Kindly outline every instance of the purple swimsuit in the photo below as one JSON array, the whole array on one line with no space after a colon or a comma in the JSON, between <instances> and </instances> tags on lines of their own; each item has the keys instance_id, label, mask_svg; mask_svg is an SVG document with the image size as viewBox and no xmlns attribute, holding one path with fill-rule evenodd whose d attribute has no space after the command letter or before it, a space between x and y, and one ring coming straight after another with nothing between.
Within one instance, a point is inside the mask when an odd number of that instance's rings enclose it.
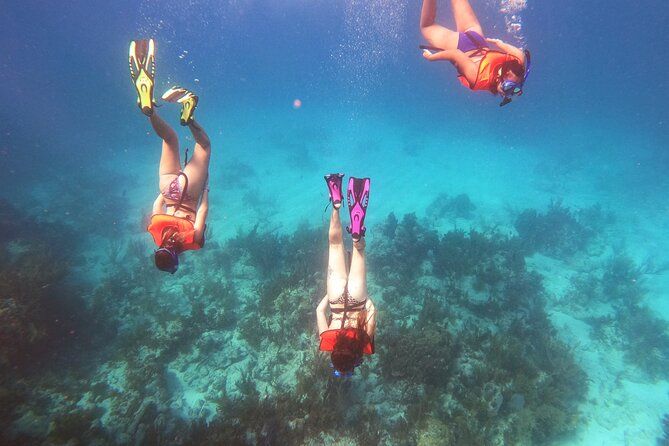
<instances>
[{"instance_id":1,"label":"purple swimsuit","mask_svg":"<svg viewBox=\"0 0 669 446\"><path fill-rule=\"evenodd\" d=\"M197 202L197 200L192 197L187 193L188 183L188 178L184 172L180 172L169 184L168 186L164 188L161 192L165 198L177 202L166 204L166 207L175 207L175 212L179 210L196 214L197 210L183 204L183 202ZM184 187L182 188L178 178L183 175L185 180Z\"/></svg>"},{"instance_id":2,"label":"purple swimsuit","mask_svg":"<svg viewBox=\"0 0 669 446\"><path fill-rule=\"evenodd\" d=\"M471 31L461 32L459 34L458 44L457 49L465 53L474 50L479 50L486 49L490 48L490 43L486 41L486 39L475 31Z\"/></svg>"},{"instance_id":3,"label":"purple swimsuit","mask_svg":"<svg viewBox=\"0 0 669 446\"><path fill-rule=\"evenodd\" d=\"M165 198L175 201L179 201L181 197L182 193L181 186L179 182L179 175L174 180L173 179L167 187L163 189L162 193Z\"/></svg>"}]
</instances>

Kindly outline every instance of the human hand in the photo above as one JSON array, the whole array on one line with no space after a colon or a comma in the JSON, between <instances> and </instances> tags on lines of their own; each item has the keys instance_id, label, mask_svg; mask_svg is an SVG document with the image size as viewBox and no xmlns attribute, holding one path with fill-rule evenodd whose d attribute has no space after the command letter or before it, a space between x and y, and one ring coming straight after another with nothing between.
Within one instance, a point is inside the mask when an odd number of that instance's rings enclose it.
<instances>
[{"instance_id":1,"label":"human hand","mask_svg":"<svg viewBox=\"0 0 669 446\"><path fill-rule=\"evenodd\" d=\"M436 52L433 52L427 49L423 49L423 57L428 60L430 61L434 61L439 59Z\"/></svg>"},{"instance_id":2,"label":"human hand","mask_svg":"<svg viewBox=\"0 0 669 446\"><path fill-rule=\"evenodd\" d=\"M501 45L505 43L500 39L490 38L486 38L487 41L494 44Z\"/></svg>"}]
</instances>

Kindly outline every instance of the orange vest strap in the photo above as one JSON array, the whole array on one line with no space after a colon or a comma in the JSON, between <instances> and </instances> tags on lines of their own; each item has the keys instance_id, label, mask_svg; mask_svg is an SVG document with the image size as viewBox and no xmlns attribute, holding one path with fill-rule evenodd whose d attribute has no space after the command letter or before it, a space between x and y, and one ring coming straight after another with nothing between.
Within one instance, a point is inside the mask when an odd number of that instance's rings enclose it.
<instances>
[{"instance_id":1,"label":"orange vest strap","mask_svg":"<svg viewBox=\"0 0 669 446\"><path fill-rule=\"evenodd\" d=\"M201 244L194 241L195 234L194 225L191 221L184 218L163 214L153 214L146 230L151 234L155 244L160 247L163 241L163 236L165 229L172 227L176 229L182 240L182 250L197 250L201 248Z\"/></svg>"},{"instance_id":2,"label":"orange vest strap","mask_svg":"<svg viewBox=\"0 0 669 446\"><path fill-rule=\"evenodd\" d=\"M350 328L344 329L335 329L324 331L320 336L320 341L319 350L324 351L333 351L337 338L340 333L351 339L360 339L363 343L363 354L369 355L374 354L375 351L373 338L369 337L365 330Z\"/></svg>"},{"instance_id":3,"label":"orange vest strap","mask_svg":"<svg viewBox=\"0 0 669 446\"><path fill-rule=\"evenodd\" d=\"M523 63L517 58L509 54L492 50L486 50L484 56L480 61L475 84L471 85L463 75L458 76L461 83L472 90L479 91L484 90L493 92L497 88L497 84L499 80L499 71L504 64L515 59L520 63Z\"/></svg>"}]
</instances>

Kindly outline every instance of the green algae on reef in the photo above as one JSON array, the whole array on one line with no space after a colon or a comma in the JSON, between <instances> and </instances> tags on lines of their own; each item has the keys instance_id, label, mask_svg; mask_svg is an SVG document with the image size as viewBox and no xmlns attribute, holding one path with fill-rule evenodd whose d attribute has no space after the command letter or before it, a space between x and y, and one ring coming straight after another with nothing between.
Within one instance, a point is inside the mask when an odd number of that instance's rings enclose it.
<instances>
[{"instance_id":1,"label":"green algae on reef","mask_svg":"<svg viewBox=\"0 0 669 446\"><path fill-rule=\"evenodd\" d=\"M85 293L91 299L78 310L81 317L94 308L97 320L106 320L105 348L80 351L89 361L75 370L63 368L41 375L4 380L1 397L17 401L13 412L3 412L3 435L64 443L72 439L87 443L108 444L140 438L145 444L258 444L317 444L344 438L355 444L435 444L437 437L450 444L547 443L573 429L578 423L578 405L586 391L585 376L567 347L558 340L544 310L541 277L526 270L524 259L526 249L517 238L475 231L439 233L409 214L399 219L393 215L372 231L368 248L371 292L380 310L377 351L350 381L332 378L326 355L318 353L314 309L323 292L327 242L323 231L301 227L293 234L262 233L257 227L226 242L212 241L209 248L189 258L183 274L171 281L152 271L146 251L133 241L109 258L115 265L100 284ZM84 380L55 382L53 377L79 374Z\"/></svg>"}]
</instances>

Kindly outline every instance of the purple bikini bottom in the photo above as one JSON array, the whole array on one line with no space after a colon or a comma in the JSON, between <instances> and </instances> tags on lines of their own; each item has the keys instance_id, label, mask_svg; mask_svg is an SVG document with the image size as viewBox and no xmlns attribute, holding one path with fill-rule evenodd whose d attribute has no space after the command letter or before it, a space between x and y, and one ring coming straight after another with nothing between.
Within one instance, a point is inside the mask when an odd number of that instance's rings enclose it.
<instances>
[{"instance_id":1,"label":"purple bikini bottom","mask_svg":"<svg viewBox=\"0 0 669 446\"><path fill-rule=\"evenodd\" d=\"M463 33L459 33L459 36L457 49L465 53L473 50L477 50L490 48L490 44L486 41L487 40L475 31L467 31Z\"/></svg>"}]
</instances>

